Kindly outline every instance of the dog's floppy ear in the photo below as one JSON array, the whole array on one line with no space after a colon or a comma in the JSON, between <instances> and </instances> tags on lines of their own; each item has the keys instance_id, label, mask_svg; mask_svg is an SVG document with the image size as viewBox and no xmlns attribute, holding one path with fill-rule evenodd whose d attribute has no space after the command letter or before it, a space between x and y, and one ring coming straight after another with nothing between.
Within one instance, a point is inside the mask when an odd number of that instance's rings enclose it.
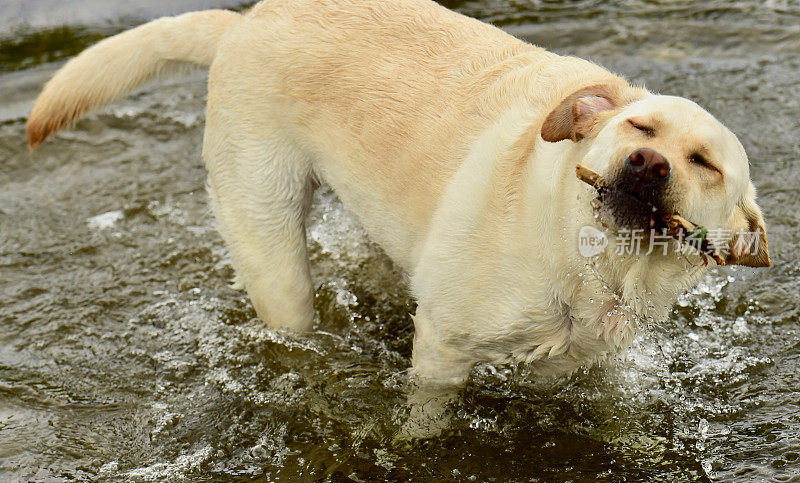
<instances>
[{"instance_id":1,"label":"dog's floppy ear","mask_svg":"<svg viewBox=\"0 0 800 483\"><path fill-rule=\"evenodd\" d=\"M545 120L541 130L542 139L549 142L556 142L568 139L577 142L584 138L591 130L600 113L618 108L634 100L635 94L639 93L640 89L603 84L599 84L580 89L561 101L557 107L551 111Z\"/></svg>"},{"instance_id":2,"label":"dog's floppy ear","mask_svg":"<svg viewBox=\"0 0 800 483\"><path fill-rule=\"evenodd\" d=\"M754 267L767 267L772 265L768 249L766 228L761 209L755 204L755 190L751 183L748 194L737 204L734 210L734 231L726 264L733 264Z\"/></svg>"}]
</instances>

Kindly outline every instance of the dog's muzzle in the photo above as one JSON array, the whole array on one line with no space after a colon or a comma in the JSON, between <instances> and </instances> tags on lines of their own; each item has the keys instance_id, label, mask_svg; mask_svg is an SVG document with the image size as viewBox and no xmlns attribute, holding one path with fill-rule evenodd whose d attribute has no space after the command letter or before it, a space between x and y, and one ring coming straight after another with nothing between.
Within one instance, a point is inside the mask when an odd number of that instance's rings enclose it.
<instances>
[{"instance_id":1,"label":"dog's muzzle","mask_svg":"<svg viewBox=\"0 0 800 483\"><path fill-rule=\"evenodd\" d=\"M638 148L625 159L616 173L608 178L608 192L604 194L601 205L606 219L618 228L651 230L657 229L661 218L658 212L670 212L667 200L667 193L672 171L669 161L661 154L651 148Z\"/></svg>"}]
</instances>

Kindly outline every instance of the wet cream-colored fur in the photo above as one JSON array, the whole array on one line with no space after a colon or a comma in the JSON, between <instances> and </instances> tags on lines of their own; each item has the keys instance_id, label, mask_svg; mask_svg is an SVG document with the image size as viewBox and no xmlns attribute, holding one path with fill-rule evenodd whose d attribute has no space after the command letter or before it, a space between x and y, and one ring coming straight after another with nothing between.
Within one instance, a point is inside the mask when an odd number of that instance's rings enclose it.
<instances>
[{"instance_id":1,"label":"wet cream-colored fur","mask_svg":"<svg viewBox=\"0 0 800 483\"><path fill-rule=\"evenodd\" d=\"M655 148L671 161L674 181L670 191L676 209L698 224L726 229L764 227L749 177L747 158L736 137L705 111L689 100L652 94L585 60L553 54L426 0L266 0L243 15L224 11L207 11L158 20L103 41L67 63L45 87L31 115L28 130L31 148L87 112L129 92L173 62L191 62L210 66L208 104L203 152L214 209L240 283L247 291L260 318L271 327L311 330L313 292L303 223L316 176L328 183L386 253L411 275L411 288L418 301L413 363L418 380L436 385L462 383L476 362L525 361L544 373L565 373L627 345L643 322L664 317L677 296L704 275L696 260L673 255L618 256L611 249L592 262L578 254L578 230L585 225L599 226L589 205L595 193L574 177L578 161L602 173L612 172L637 147ZM688 159L698 149L716 165L716 172L705 171ZM754 255L740 248L736 255L763 264L769 259L765 251ZM654 128L652 137L631 125L631 117Z\"/></svg>"}]
</instances>

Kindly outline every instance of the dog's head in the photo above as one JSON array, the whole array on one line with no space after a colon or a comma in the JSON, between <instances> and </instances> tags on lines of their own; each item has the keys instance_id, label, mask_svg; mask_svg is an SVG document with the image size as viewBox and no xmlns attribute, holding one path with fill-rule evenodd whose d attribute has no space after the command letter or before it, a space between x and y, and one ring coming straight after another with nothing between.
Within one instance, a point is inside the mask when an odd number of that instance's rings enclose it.
<instances>
[{"instance_id":1,"label":"dog's head","mask_svg":"<svg viewBox=\"0 0 800 483\"><path fill-rule=\"evenodd\" d=\"M649 94L637 89L628 90L600 85L579 90L566 98L549 114L542 127L542 139L552 142L570 140L583 145L582 158L575 160L603 174L609 190L603 201L604 218L618 229L642 229L648 232L657 225L657 213L677 213L717 234L716 243L728 243L729 253L727 263L754 266L770 266L765 226L761 211L755 201L755 190L750 180L748 159L742 146L734 134L698 105L684 98Z\"/></svg>"}]
</instances>

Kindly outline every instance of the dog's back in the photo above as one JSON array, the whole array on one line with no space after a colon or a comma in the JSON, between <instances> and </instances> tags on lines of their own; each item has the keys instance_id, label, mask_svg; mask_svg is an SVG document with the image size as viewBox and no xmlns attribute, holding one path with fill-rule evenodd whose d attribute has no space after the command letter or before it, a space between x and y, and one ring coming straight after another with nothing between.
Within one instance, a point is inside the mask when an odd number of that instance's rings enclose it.
<instances>
[{"instance_id":1,"label":"dog's back","mask_svg":"<svg viewBox=\"0 0 800 483\"><path fill-rule=\"evenodd\" d=\"M279 112L281 130L289 123L294 129L289 132L314 160L314 170L339 193L347 205L354 208L370 234L400 266L412 270L435 208L453 174L487 126L493 124L514 105L526 104L531 120L542 119L565 95L592 83L627 83L604 69L582 59L559 56L519 40L494 27L451 11L429 0L375 2L360 0L286 0L262 2L252 9L247 18L225 41L224 54L211 69L209 108L231 93L247 92L248 102L237 104L266 130L275 129L265 118Z\"/></svg>"}]
</instances>

